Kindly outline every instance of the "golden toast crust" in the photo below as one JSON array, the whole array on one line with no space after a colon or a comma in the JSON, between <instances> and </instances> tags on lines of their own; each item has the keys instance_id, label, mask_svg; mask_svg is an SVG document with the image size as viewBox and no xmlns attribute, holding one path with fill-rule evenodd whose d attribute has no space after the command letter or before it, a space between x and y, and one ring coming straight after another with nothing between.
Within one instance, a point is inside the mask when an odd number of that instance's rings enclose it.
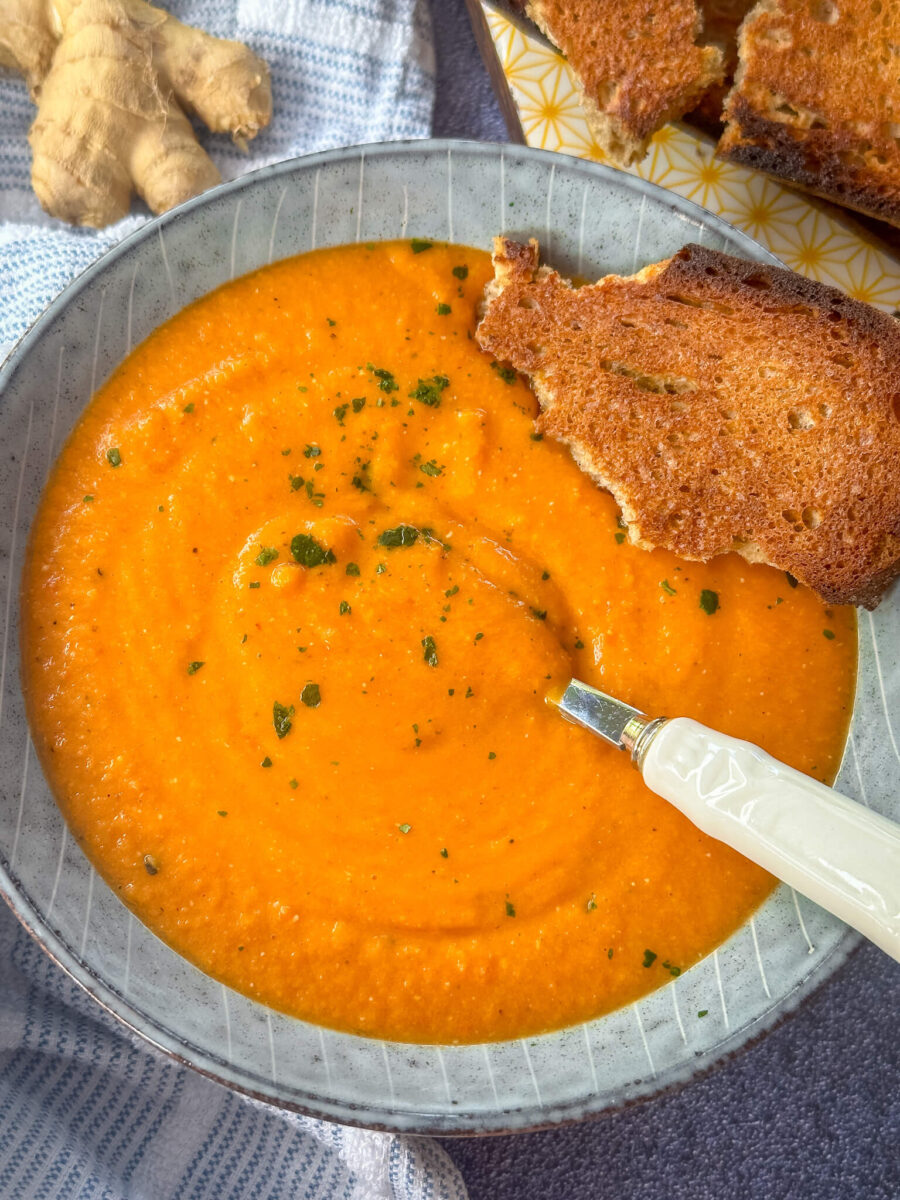
<instances>
[{"instance_id":1,"label":"golden toast crust","mask_svg":"<svg viewBox=\"0 0 900 1200\"><path fill-rule=\"evenodd\" d=\"M788 272L693 245L630 278L611 276L577 290L555 272L539 267L537 242L526 247L499 237L495 242L495 275L476 337L484 349L530 376L541 406L540 428L569 445L577 462L617 498L633 541L647 548L663 546L686 558L704 560L731 550L784 569L831 602L875 606L900 568L900 327L895 320L835 290Z\"/></svg>"},{"instance_id":2,"label":"golden toast crust","mask_svg":"<svg viewBox=\"0 0 900 1200\"><path fill-rule=\"evenodd\" d=\"M668 121L680 117L697 103L706 89L723 79L722 52L717 46L696 44L701 32L701 21L695 0L669 0L665 5L652 0L586 0L576 5L567 0L527 0L526 13L567 57L582 90L582 102L589 128L610 161L625 166L641 158L653 133Z\"/></svg>"},{"instance_id":3,"label":"golden toast crust","mask_svg":"<svg viewBox=\"0 0 900 1200\"><path fill-rule=\"evenodd\" d=\"M793 0L762 0L745 19L739 34L740 65L723 114L727 126L716 150L720 156L767 172L838 203L900 226L900 94L896 48L900 41L900 18L894 5L863 0L815 0L801 4Z\"/></svg>"}]
</instances>

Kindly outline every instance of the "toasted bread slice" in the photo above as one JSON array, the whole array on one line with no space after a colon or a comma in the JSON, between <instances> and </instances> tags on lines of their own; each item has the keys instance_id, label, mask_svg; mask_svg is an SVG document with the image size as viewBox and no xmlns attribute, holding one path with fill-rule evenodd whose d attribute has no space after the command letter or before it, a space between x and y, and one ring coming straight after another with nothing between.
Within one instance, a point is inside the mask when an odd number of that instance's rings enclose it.
<instances>
[{"instance_id":1,"label":"toasted bread slice","mask_svg":"<svg viewBox=\"0 0 900 1200\"><path fill-rule=\"evenodd\" d=\"M697 103L704 90L723 79L722 52L716 47L696 44L701 33L701 20L695 0L669 0L664 5L655 0L584 0L576 4L568 0L527 0L526 13L566 56L582 91L582 104L590 130L609 161L625 167L643 157L652 134L668 121L680 117Z\"/></svg>"},{"instance_id":2,"label":"toasted bread slice","mask_svg":"<svg viewBox=\"0 0 900 1200\"><path fill-rule=\"evenodd\" d=\"M722 157L754 167L836 202L895 225L900 225L900 97L897 50L900 43L900 10L896 5L869 0L812 0L801 5L792 0L763 0L745 19L739 34L740 65L724 111L726 126L717 151Z\"/></svg>"},{"instance_id":3,"label":"toasted bread slice","mask_svg":"<svg viewBox=\"0 0 900 1200\"><path fill-rule=\"evenodd\" d=\"M610 276L578 289L539 263L537 242L527 246L499 238L495 240L494 274L476 337L483 348L530 377L541 406L540 428L569 445L577 462L617 498L632 541L645 548L664 547L687 559L706 560L730 550L788 571L831 603L875 606L900 568L900 326L894 319L831 288L789 272L693 245L629 278Z\"/></svg>"}]
</instances>

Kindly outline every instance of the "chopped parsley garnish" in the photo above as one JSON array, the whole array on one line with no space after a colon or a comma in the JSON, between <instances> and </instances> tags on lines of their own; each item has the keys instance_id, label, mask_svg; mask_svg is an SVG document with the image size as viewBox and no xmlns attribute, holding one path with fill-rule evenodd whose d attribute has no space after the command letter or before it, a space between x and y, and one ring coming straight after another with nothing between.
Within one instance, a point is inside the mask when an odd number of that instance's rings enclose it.
<instances>
[{"instance_id":1,"label":"chopped parsley garnish","mask_svg":"<svg viewBox=\"0 0 900 1200\"><path fill-rule=\"evenodd\" d=\"M292 718L295 713L295 709L293 705L287 706L275 701L273 705L273 723L278 738L283 739L288 733L292 726Z\"/></svg>"},{"instance_id":2,"label":"chopped parsley garnish","mask_svg":"<svg viewBox=\"0 0 900 1200\"><path fill-rule=\"evenodd\" d=\"M620 545L625 542L626 537L626 533L622 531L617 531L614 535L615 542Z\"/></svg>"},{"instance_id":3,"label":"chopped parsley garnish","mask_svg":"<svg viewBox=\"0 0 900 1200\"><path fill-rule=\"evenodd\" d=\"M707 589L702 589L700 596L699 605L703 611L709 615L713 615L719 607L719 597L717 592Z\"/></svg>"},{"instance_id":4,"label":"chopped parsley garnish","mask_svg":"<svg viewBox=\"0 0 900 1200\"><path fill-rule=\"evenodd\" d=\"M496 361L492 361L491 366L497 373L502 380L509 385L516 383L516 373L514 369L504 366Z\"/></svg>"},{"instance_id":5,"label":"chopped parsley garnish","mask_svg":"<svg viewBox=\"0 0 900 1200\"><path fill-rule=\"evenodd\" d=\"M530 435L530 439L535 442L541 442L543 439L543 433L538 433L532 432Z\"/></svg>"},{"instance_id":6,"label":"chopped parsley garnish","mask_svg":"<svg viewBox=\"0 0 900 1200\"><path fill-rule=\"evenodd\" d=\"M217 810L217 815L218 815L223 818L228 816L227 810Z\"/></svg>"},{"instance_id":7,"label":"chopped parsley garnish","mask_svg":"<svg viewBox=\"0 0 900 1200\"><path fill-rule=\"evenodd\" d=\"M305 481L303 477L298 475L289 474L288 476L292 490L297 491L304 487Z\"/></svg>"},{"instance_id":8,"label":"chopped parsley garnish","mask_svg":"<svg viewBox=\"0 0 900 1200\"><path fill-rule=\"evenodd\" d=\"M379 563L376 568L375 573L378 575L385 573L387 569L386 565L383 563Z\"/></svg>"},{"instance_id":9,"label":"chopped parsley garnish","mask_svg":"<svg viewBox=\"0 0 900 1200\"><path fill-rule=\"evenodd\" d=\"M90 494L83 495L83 503L92 503L94 500L94 496Z\"/></svg>"},{"instance_id":10,"label":"chopped parsley garnish","mask_svg":"<svg viewBox=\"0 0 900 1200\"><path fill-rule=\"evenodd\" d=\"M664 969L668 970L673 977L678 977L681 973L681 968L672 964L667 959L662 965Z\"/></svg>"},{"instance_id":11,"label":"chopped parsley garnish","mask_svg":"<svg viewBox=\"0 0 900 1200\"><path fill-rule=\"evenodd\" d=\"M826 639L831 640L835 639L835 633L831 629L825 628L823 631L823 635Z\"/></svg>"},{"instance_id":12,"label":"chopped parsley garnish","mask_svg":"<svg viewBox=\"0 0 900 1200\"><path fill-rule=\"evenodd\" d=\"M505 909L507 917L516 917L516 911L514 906L507 897L505 904Z\"/></svg>"},{"instance_id":13,"label":"chopped parsley garnish","mask_svg":"<svg viewBox=\"0 0 900 1200\"><path fill-rule=\"evenodd\" d=\"M340 615L346 615L352 613L351 605L345 600L341 600L339 607L339 611Z\"/></svg>"},{"instance_id":14,"label":"chopped parsley garnish","mask_svg":"<svg viewBox=\"0 0 900 1200\"><path fill-rule=\"evenodd\" d=\"M273 763L270 757L266 756L261 763L261 767L267 769L272 767Z\"/></svg>"},{"instance_id":15,"label":"chopped parsley garnish","mask_svg":"<svg viewBox=\"0 0 900 1200\"><path fill-rule=\"evenodd\" d=\"M790 572L785 572L786 578L788 583L791 588L796 588L798 585L798 581Z\"/></svg>"},{"instance_id":16,"label":"chopped parsley garnish","mask_svg":"<svg viewBox=\"0 0 900 1200\"><path fill-rule=\"evenodd\" d=\"M471 698L474 694L473 689L469 685L465 694L465 698Z\"/></svg>"},{"instance_id":17,"label":"chopped parsley garnish","mask_svg":"<svg viewBox=\"0 0 900 1200\"><path fill-rule=\"evenodd\" d=\"M574 642L574 648L577 650L581 650L585 648L584 642L579 638Z\"/></svg>"},{"instance_id":18,"label":"chopped parsley garnish","mask_svg":"<svg viewBox=\"0 0 900 1200\"><path fill-rule=\"evenodd\" d=\"M483 632L479 632L475 634L474 642L477 642L483 638L484 636Z\"/></svg>"},{"instance_id":19,"label":"chopped parsley garnish","mask_svg":"<svg viewBox=\"0 0 900 1200\"><path fill-rule=\"evenodd\" d=\"M203 661L193 661L187 666L187 675L193 675L199 671L206 663Z\"/></svg>"},{"instance_id":20,"label":"chopped parsley garnish","mask_svg":"<svg viewBox=\"0 0 900 1200\"><path fill-rule=\"evenodd\" d=\"M418 254L426 251L432 248L433 243L422 239L413 238L410 243L413 254Z\"/></svg>"},{"instance_id":21,"label":"chopped parsley garnish","mask_svg":"<svg viewBox=\"0 0 900 1200\"><path fill-rule=\"evenodd\" d=\"M649 968L657 958L657 954L646 948L644 952L643 965L645 968Z\"/></svg>"},{"instance_id":22,"label":"chopped parsley garnish","mask_svg":"<svg viewBox=\"0 0 900 1200\"><path fill-rule=\"evenodd\" d=\"M594 892L592 893L586 905L586 911L589 912L595 911L597 909L597 905Z\"/></svg>"},{"instance_id":23,"label":"chopped parsley garnish","mask_svg":"<svg viewBox=\"0 0 900 1200\"><path fill-rule=\"evenodd\" d=\"M359 397L352 399L351 404L353 412L358 414L362 410L366 403L366 397Z\"/></svg>"},{"instance_id":24,"label":"chopped parsley garnish","mask_svg":"<svg viewBox=\"0 0 900 1200\"><path fill-rule=\"evenodd\" d=\"M310 682L305 685L300 696L301 701L306 707L315 708L319 706L321 702L321 696L319 684Z\"/></svg>"},{"instance_id":25,"label":"chopped parsley garnish","mask_svg":"<svg viewBox=\"0 0 900 1200\"><path fill-rule=\"evenodd\" d=\"M151 876L156 875L159 871L159 864L155 857L151 854L145 854L143 857L143 863L146 871Z\"/></svg>"},{"instance_id":26,"label":"chopped parsley garnish","mask_svg":"<svg viewBox=\"0 0 900 1200\"><path fill-rule=\"evenodd\" d=\"M668 580L664 579L664 580L659 581L659 585L667 595L673 595L677 594L675 589L669 584Z\"/></svg>"},{"instance_id":27,"label":"chopped parsley garnish","mask_svg":"<svg viewBox=\"0 0 900 1200\"><path fill-rule=\"evenodd\" d=\"M399 830L402 834L408 834L411 830L411 825L407 823L397 825Z\"/></svg>"},{"instance_id":28,"label":"chopped parsley garnish","mask_svg":"<svg viewBox=\"0 0 900 1200\"><path fill-rule=\"evenodd\" d=\"M436 309L437 315L449 315L452 311L450 305L442 302L437 305Z\"/></svg>"},{"instance_id":29,"label":"chopped parsley garnish","mask_svg":"<svg viewBox=\"0 0 900 1200\"><path fill-rule=\"evenodd\" d=\"M443 471L443 467L434 460L419 464L419 470L423 473L429 476L434 477L440 476Z\"/></svg>"},{"instance_id":30,"label":"chopped parsley garnish","mask_svg":"<svg viewBox=\"0 0 900 1200\"><path fill-rule=\"evenodd\" d=\"M440 854L443 858L447 859L449 856L448 850L446 848L442 848L440 852Z\"/></svg>"},{"instance_id":31,"label":"chopped parsley garnish","mask_svg":"<svg viewBox=\"0 0 900 1200\"><path fill-rule=\"evenodd\" d=\"M109 463L112 467L117 468L122 464L122 458L119 448L113 447L108 450L106 456Z\"/></svg>"},{"instance_id":32,"label":"chopped parsley garnish","mask_svg":"<svg viewBox=\"0 0 900 1200\"><path fill-rule=\"evenodd\" d=\"M708 1009L702 1009L704 1010L699 1010L697 1014L698 1018L705 1018L708 1014Z\"/></svg>"},{"instance_id":33,"label":"chopped parsley garnish","mask_svg":"<svg viewBox=\"0 0 900 1200\"><path fill-rule=\"evenodd\" d=\"M545 621L547 616L547 610L540 610L536 608L532 607L531 610L532 613L536 619L541 621Z\"/></svg>"},{"instance_id":34,"label":"chopped parsley garnish","mask_svg":"<svg viewBox=\"0 0 900 1200\"><path fill-rule=\"evenodd\" d=\"M436 375L428 379L419 379L415 388L408 393L409 397L418 401L426 406L435 407L439 406L441 401L441 394L449 385L449 379L442 375Z\"/></svg>"},{"instance_id":35,"label":"chopped parsley garnish","mask_svg":"<svg viewBox=\"0 0 900 1200\"><path fill-rule=\"evenodd\" d=\"M296 778L292 778L289 782L289 786L293 789L297 789L299 786L299 782Z\"/></svg>"},{"instance_id":36,"label":"chopped parsley garnish","mask_svg":"<svg viewBox=\"0 0 900 1200\"><path fill-rule=\"evenodd\" d=\"M397 384L393 373L385 369L376 367L372 364L368 363L367 368L379 381L378 386L383 392L390 393L399 390L399 385Z\"/></svg>"},{"instance_id":37,"label":"chopped parsley garnish","mask_svg":"<svg viewBox=\"0 0 900 1200\"><path fill-rule=\"evenodd\" d=\"M322 546L310 535L302 533L294 536L291 542L291 553L295 561L306 567L310 568L334 563L336 559L333 551Z\"/></svg>"},{"instance_id":38,"label":"chopped parsley garnish","mask_svg":"<svg viewBox=\"0 0 900 1200\"><path fill-rule=\"evenodd\" d=\"M462 281L466 279L468 275L468 265L461 265L453 268L452 273L456 278Z\"/></svg>"},{"instance_id":39,"label":"chopped parsley garnish","mask_svg":"<svg viewBox=\"0 0 900 1200\"><path fill-rule=\"evenodd\" d=\"M488 753L488 760L493 760L497 757L495 752L493 751L492 751Z\"/></svg>"},{"instance_id":40,"label":"chopped parsley garnish","mask_svg":"<svg viewBox=\"0 0 900 1200\"><path fill-rule=\"evenodd\" d=\"M320 447L315 444L308 444L303 452L305 457L310 459L319 457L322 452Z\"/></svg>"},{"instance_id":41,"label":"chopped parsley garnish","mask_svg":"<svg viewBox=\"0 0 900 1200\"><path fill-rule=\"evenodd\" d=\"M326 317L327 322L330 327L334 327L336 325L336 321L329 317Z\"/></svg>"},{"instance_id":42,"label":"chopped parsley garnish","mask_svg":"<svg viewBox=\"0 0 900 1200\"><path fill-rule=\"evenodd\" d=\"M614 949L610 948L607 953L608 959L612 960L614 953Z\"/></svg>"},{"instance_id":43,"label":"chopped parsley garnish","mask_svg":"<svg viewBox=\"0 0 900 1200\"><path fill-rule=\"evenodd\" d=\"M183 413L188 414L193 413L195 406L193 402L188 404L182 409Z\"/></svg>"},{"instance_id":44,"label":"chopped parsley garnish","mask_svg":"<svg viewBox=\"0 0 900 1200\"><path fill-rule=\"evenodd\" d=\"M459 585L455 585L449 589L445 590L445 597L449 598L458 593L459 591Z\"/></svg>"},{"instance_id":45,"label":"chopped parsley garnish","mask_svg":"<svg viewBox=\"0 0 900 1200\"><path fill-rule=\"evenodd\" d=\"M432 636L426 636L421 642L424 651L423 655L424 661L430 666L435 668L438 664L438 655L435 641Z\"/></svg>"},{"instance_id":46,"label":"chopped parsley garnish","mask_svg":"<svg viewBox=\"0 0 900 1200\"><path fill-rule=\"evenodd\" d=\"M351 562L347 564L345 574L349 576L360 576L360 567L355 563Z\"/></svg>"},{"instance_id":47,"label":"chopped parsley garnish","mask_svg":"<svg viewBox=\"0 0 900 1200\"><path fill-rule=\"evenodd\" d=\"M392 529L384 530L378 537L378 544L387 548L411 547L418 540L419 532L414 526L402 524Z\"/></svg>"},{"instance_id":48,"label":"chopped parsley garnish","mask_svg":"<svg viewBox=\"0 0 900 1200\"><path fill-rule=\"evenodd\" d=\"M263 567L278 558L279 552L276 548L270 547L262 546L255 560L256 565Z\"/></svg>"},{"instance_id":49,"label":"chopped parsley garnish","mask_svg":"<svg viewBox=\"0 0 900 1200\"><path fill-rule=\"evenodd\" d=\"M250 582L247 586L251 589L259 589L261 586L260 582L256 581L254 582Z\"/></svg>"},{"instance_id":50,"label":"chopped parsley garnish","mask_svg":"<svg viewBox=\"0 0 900 1200\"><path fill-rule=\"evenodd\" d=\"M344 417L348 411L349 405L345 403L337 406L333 410L333 415L341 426L344 422Z\"/></svg>"}]
</instances>

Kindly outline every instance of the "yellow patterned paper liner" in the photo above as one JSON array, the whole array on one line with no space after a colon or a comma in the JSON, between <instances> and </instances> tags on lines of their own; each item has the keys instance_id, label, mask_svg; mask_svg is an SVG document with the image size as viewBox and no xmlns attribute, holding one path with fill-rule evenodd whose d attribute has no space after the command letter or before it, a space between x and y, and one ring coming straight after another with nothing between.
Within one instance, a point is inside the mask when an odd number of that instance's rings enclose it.
<instances>
[{"instance_id":1,"label":"yellow patterned paper liner","mask_svg":"<svg viewBox=\"0 0 900 1200\"><path fill-rule=\"evenodd\" d=\"M628 172L672 190L714 212L765 245L792 269L887 311L900 308L900 263L890 254L872 244L842 222L760 172L716 159L712 141L682 126L669 124L657 133L644 160ZM599 162L605 157L588 128L579 103L578 90L566 60L554 50L522 32L508 18L484 5L487 23L529 145Z\"/></svg>"}]
</instances>

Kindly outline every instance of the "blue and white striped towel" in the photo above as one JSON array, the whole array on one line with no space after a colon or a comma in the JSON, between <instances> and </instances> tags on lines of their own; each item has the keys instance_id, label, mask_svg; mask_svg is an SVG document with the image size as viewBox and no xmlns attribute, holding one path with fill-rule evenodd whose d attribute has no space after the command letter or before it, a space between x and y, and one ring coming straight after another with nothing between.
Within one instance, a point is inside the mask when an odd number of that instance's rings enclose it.
<instances>
[{"instance_id":1,"label":"blue and white striped towel","mask_svg":"<svg viewBox=\"0 0 900 1200\"><path fill-rule=\"evenodd\" d=\"M0 904L0 1196L5 1200L55 1200L65 1197L141 1200L306 1197L312 1200L465 1200L464 1185L444 1152L431 1141L348 1129L292 1115L240 1097L151 1050L120 1027L63 975ZM277 118L244 156L224 138L203 139L226 179L274 160L333 146L429 135L433 95L433 57L426 0L174 0L168 5L182 20L249 43L270 62ZM146 218L134 215L103 232L71 230L45 218L30 191L27 131L34 112L21 81L0 73L0 359L58 291L96 257Z\"/></svg>"}]
</instances>

